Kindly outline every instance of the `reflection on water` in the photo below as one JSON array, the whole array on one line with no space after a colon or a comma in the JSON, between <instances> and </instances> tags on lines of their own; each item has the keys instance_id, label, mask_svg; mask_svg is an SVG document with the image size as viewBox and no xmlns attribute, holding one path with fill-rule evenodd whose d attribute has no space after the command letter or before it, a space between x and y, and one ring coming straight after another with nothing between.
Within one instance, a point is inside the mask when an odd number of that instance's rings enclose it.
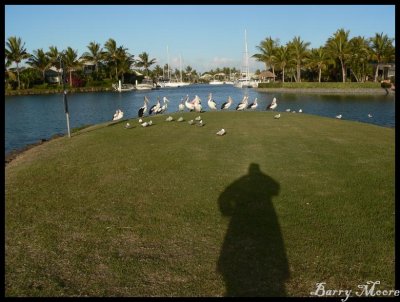
<instances>
[{"instance_id":1,"label":"reflection on water","mask_svg":"<svg viewBox=\"0 0 400 302\"><path fill-rule=\"evenodd\" d=\"M278 100L278 108L274 111L296 110L302 109L304 113L312 114L334 118L337 114L342 114L344 119L370 123L387 127L395 127L395 108L394 95L335 95L297 94L258 92L254 89L239 89L229 85L218 86L202 84L176 88L169 88L149 91L117 93L113 92L68 94L68 98L71 128L79 127L84 125L101 123L111 120L116 109L120 108L124 113L124 118L136 118L138 109L143 105L143 99L145 95L150 99L150 106L156 103L158 97L166 96L170 101L167 113L176 112L181 99L188 95L192 99L197 94L202 100L203 109L208 111L207 102L208 93L212 92L218 108L231 96L235 102L229 110L234 110L245 94L249 94L249 102L253 101L257 96L259 105L256 110L263 111L275 96ZM67 133L62 94L55 95L15 96L5 98L5 152L7 153L14 149L19 149L29 144L34 143L43 138L47 139L56 134ZM372 118L368 118L368 114L372 114Z\"/></svg>"}]
</instances>

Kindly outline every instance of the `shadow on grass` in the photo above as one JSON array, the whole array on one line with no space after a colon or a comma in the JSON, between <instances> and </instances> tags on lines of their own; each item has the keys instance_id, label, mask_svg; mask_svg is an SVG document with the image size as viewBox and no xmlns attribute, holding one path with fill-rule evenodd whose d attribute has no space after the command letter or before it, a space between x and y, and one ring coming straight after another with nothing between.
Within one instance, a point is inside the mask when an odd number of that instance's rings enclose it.
<instances>
[{"instance_id":1,"label":"shadow on grass","mask_svg":"<svg viewBox=\"0 0 400 302\"><path fill-rule=\"evenodd\" d=\"M279 195L280 185L274 179L262 173L258 164L250 163L248 174L241 177L228 186L218 199L221 215L231 217L229 225L220 254L217 266L219 271L223 276L226 286L226 296L286 296L285 283L289 276L288 266L285 249L278 221L272 202L273 196Z\"/></svg>"}]
</instances>

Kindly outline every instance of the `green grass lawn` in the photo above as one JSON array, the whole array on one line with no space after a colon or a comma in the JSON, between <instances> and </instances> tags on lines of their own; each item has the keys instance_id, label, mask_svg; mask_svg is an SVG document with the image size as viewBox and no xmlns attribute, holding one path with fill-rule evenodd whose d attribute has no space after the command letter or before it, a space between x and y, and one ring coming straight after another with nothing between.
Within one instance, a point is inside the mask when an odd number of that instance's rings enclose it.
<instances>
[{"instance_id":1,"label":"green grass lawn","mask_svg":"<svg viewBox=\"0 0 400 302\"><path fill-rule=\"evenodd\" d=\"M326 288L358 290L358 285L370 280L380 280L380 289L394 289L394 219L395 133L393 129L360 123L301 114L283 113L278 121L272 112L206 112L201 115L206 126L200 127L186 123L199 114L184 113L185 122L165 122L166 115L153 117L153 126L142 128L135 119L128 121L135 127L125 130L125 122L93 126L74 133L72 138L61 137L29 150L5 167L5 296L309 296L317 282L327 282ZM228 132L223 137L214 134L222 128Z\"/></svg>"}]
</instances>

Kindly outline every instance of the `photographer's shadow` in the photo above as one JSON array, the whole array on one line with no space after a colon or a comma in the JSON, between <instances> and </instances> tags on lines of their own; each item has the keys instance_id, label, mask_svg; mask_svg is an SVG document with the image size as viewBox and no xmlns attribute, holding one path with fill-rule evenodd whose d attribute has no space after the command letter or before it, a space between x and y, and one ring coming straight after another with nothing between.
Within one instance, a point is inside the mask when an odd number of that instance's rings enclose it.
<instances>
[{"instance_id":1,"label":"photographer's shadow","mask_svg":"<svg viewBox=\"0 0 400 302\"><path fill-rule=\"evenodd\" d=\"M275 180L261 172L258 164L251 163L249 167L249 173L230 184L220 196L218 202L222 215L231 217L218 262L218 270L223 276L226 286L226 296L286 296L285 283L289 276L288 265L283 241L279 225L272 202L272 197L279 194L280 186Z\"/></svg>"}]
</instances>

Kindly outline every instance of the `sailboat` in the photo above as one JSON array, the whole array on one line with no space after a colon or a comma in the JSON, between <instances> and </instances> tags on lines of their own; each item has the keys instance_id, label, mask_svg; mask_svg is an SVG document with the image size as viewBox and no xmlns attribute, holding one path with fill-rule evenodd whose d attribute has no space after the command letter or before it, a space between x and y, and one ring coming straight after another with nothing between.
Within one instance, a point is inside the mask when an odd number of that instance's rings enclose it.
<instances>
[{"instance_id":1,"label":"sailboat","mask_svg":"<svg viewBox=\"0 0 400 302\"><path fill-rule=\"evenodd\" d=\"M169 80L165 82L162 83L164 84L160 87L171 88L173 88L185 86L190 85L190 83L182 81L182 68L181 55L180 58L180 81L171 81L170 78L169 57L168 46L167 46L168 64L168 78Z\"/></svg>"},{"instance_id":2,"label":"sailboat","mask_svg":"<svg viewBox=\"0 0 400 302\"><path fill-rule=\"evenodd\" d=\"M258 84L255 81L251 80L249 73L249 65L247 43L247 33L245 29L245 45L244 64L244 71L241 76L242 77L238 79L234 82L234 86L238 88L250 88L257 87ZM245 74L243 77L243 73Z\"/></svg>"}]
</instances>

